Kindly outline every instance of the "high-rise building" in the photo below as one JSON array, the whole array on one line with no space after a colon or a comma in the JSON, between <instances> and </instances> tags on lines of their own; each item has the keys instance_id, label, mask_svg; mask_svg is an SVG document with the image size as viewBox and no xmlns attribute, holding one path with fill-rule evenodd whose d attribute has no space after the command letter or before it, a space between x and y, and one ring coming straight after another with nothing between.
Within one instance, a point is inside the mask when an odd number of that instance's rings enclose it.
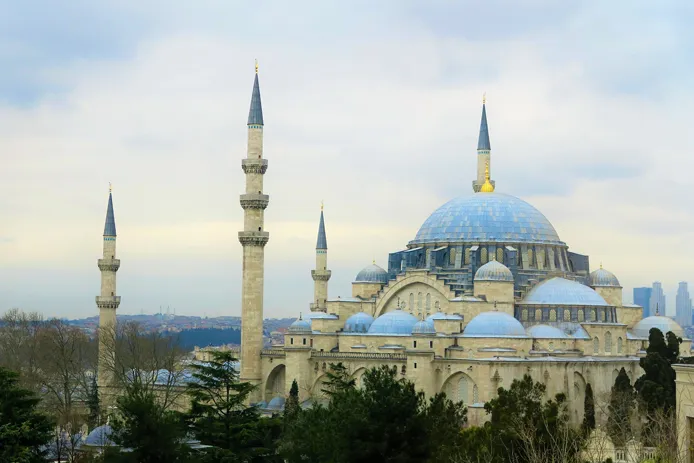
<instances>
[{"instance_id":1,"label":"high-rise building","mask_svg":"<svg viewBox=\"0 0 694 463\"><path fill-rule=\"evenodd\" d=\"M657 282L653 282L649 308L649 315L654 315L659 314L664 316L667 314L666 309L666 298L663 291L661 282L655 281Z\"/></svg>"},{"instance_id":2,"label":"high-rise building","mask_svg":"<svg viewBox=\"0 0 694 463\"><path fill-rule=\"evenodd\" d=\"M651 315L650 308L650 300L652 291L652 287L639 287L633 289L633 298L634 304L643 307L643 318L647 317Z\"/></svg>"},{"instance_id":3,"label":"high-rise building","mask_svg":"<svg viewBox=\"0 0 694 463\"><path fill-rule=\"evenodd\" d=\"M687 282L680 282L678 288L676 299L676 321L682 326L688 326L692 325L692 302L689 294Z\"/></svg>"}]
</instances>

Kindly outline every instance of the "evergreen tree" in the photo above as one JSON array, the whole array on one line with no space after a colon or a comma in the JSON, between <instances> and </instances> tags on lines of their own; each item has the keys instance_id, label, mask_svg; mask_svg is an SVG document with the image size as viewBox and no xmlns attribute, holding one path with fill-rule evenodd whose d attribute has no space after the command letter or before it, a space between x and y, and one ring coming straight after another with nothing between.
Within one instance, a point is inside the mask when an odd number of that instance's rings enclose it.
<instances>
[{"instance_id":1,"label":"evergreen tree","mask_svg":"<svg viewBox=\"0 0 694 463\"><path fill-rule=\"evenodd\" d=\"M187 416L193 432L202 444L213 446L219 450L213 451L214 455L209 461L219 461L222 457L234 461L244 462L257 461L265 461L275 454L274 442L280 431L280 422L276 419L261 419L258 408L254 406L246 406L249 396L256 386L246 382L240 382L237 367L237 361L229 351L213 351L211 360L206 364L192 364L194 380L188 384L188 393L192 399L191 408Z\"/></svg>"},{"instance_id":2,"label":"evergreen tree","mask_svg":"<svg viewBox=\"0 0 694 463\"><path fill-rule=\"evenodd\" d=\"M298 385L296 381L297 380L293 380L290 390L289 394L285 403L284 416L284 422L285 426L294 419L300 410Z\"/></svg>"},{"instance_id":3,"label":"evergreen tree","mask_svg":"<svg viewBox=\"0 0 694 463\"><path fill-rule=\"evenodd\" d=\"M586 386L584 401L584 417L582 425L582 430L585 436L588 436L592 430L594 430L596 425L595 414L595 404L593 391L590 382Z\"/></svg>"},{"instance_id":4,"label":"evergreen tree","mask_svg":"<svg viewBox=\"0 0 694 463\"><path fill-rule=\"evenodd\" d=\"M120 453L110 452L106 459L107 463L113 462L124 463L179 463L188 462L190 448L185 444L186 436L186 426L178 413L165 410L158 404L153 392L142 388L139 384L135 383L126 387L125 394L117 399L119 415L111 421L112 433L111 438L118 447L130 450Z\"/></svg>"},{"instance_id":5,"label":"evergreen tree","mask_svg":"<svg viewBox=\"0 0 694 463\"><path fill-rule=\"evenodd\" d=\"M354 378L351 378L347 368L340 362L336 364L330 364L329 369L326 374L326 379L324 383L325 386L322 392L329 396L346 390L352 388L354 388L356 383Z\"/></svg>"},{"instance_id":6,"label":"evergreen tree","mask_svg":"<svg viewBox=\"0 0 694 463\"><path fill-rule=\"evenodd\" d=\"M48 418L36 409L40 401L31 391L21 388L18 384L18 374L0 367L0 461L5 462L38 463L45 462L42 447L47 444L52 437L52 424Z\"/></svg>"},{"instance_id":7,"label":"evergreen tree","mask_svg":"<svg viewBox=\"0 0 694 463\"><path fill-rule=\"evenodd\" d=\"M86 402L89 412L88 417L88 422L89 430L99 425L100 421L101 412L100 407L100 400L97 382L95 374L94 376L93 374L87 397Z\"/></svg>"},{"instance_id":8,"label":"evergreen tree","mask_svg":"<svg viewBox=\"0 0 694 463\"><path fill-rule=\"evenodd\" d=\"M610 403L608 409L608 414L607 431L612 441L616 446L623 447L631 436L631 412L634 407L634 391L629 378L624 368L621 368L611 392Z\"/></svg>"}]
</instances>

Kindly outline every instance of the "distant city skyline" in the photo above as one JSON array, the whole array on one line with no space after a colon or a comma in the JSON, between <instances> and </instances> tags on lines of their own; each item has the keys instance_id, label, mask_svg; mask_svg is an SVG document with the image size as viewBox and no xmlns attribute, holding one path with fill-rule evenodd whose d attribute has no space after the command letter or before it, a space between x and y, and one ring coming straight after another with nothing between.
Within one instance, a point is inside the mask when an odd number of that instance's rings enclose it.
<instances>
[{"instance_id":1,"label":"distant city skyline","mask_svg":"<svg viewBox=\"0 0 694 463\"><path fill-rule=\"evenodd\" d=\"M177 314L241 315L241 248L236 234L244 225L238 195L244 192L244 175L238 165L246 154L246 125L255 59L259 60L265 118L265 155L272 160L264 192L272 196L264 227L272 236L265 250L265 317L294 316L312 303L316 232L322 200L331 245L329 298L349 297L356 272L373 261L387 268L388 253L405 247L431 212L453 197L470 194L469 178L474 178L481 98L485 91L494 145L494 179L499 193L513 193L543 212L572 252L593 256L592 271L602 265L618 276L626 294L653 279L664 282L665 297L675 302L676 283L694 274L694 213L689 203L694 145L688 125L694 102L691 16L684 7L634 0L627 9L619 2L438 2L265 2L261 12L255 4L200 2L195 6L106 0L69 8L46 1L39 16L28 2L6 2L0 22L0 162L0 313L13 307L66 318L94 316L100 285L98 267L109 181L118 223L118 276L119 314L154 313L161 305L175 307Z\"/></svg>"},{"instance_id":2,"label":"distant city skyline","mask_svg":"<svg viewBox=\"0 0 694 463\"><path fill-rule=\"evenodd\" d=\"M688 283L683 281L679 283L676 298L676 319L681 326L692 326L692 301L688 289Z\"/></svg>"}]
</instances>

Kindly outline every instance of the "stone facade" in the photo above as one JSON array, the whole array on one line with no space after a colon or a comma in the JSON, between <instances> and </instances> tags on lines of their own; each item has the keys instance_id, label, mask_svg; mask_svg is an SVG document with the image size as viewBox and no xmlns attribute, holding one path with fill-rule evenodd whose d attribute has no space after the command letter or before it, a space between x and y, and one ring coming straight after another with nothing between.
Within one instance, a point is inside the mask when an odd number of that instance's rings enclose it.
<instances>
[{"instance_id":1,"label":"stone facade","mask_svg":"<svg viewBox=\"0 0 694 463\"><path fill-rule=\"evenodd\" d=\"M106 221L103 239L103 250L102 259L98 259L98 267L101 273L101 284L100 295L96 297L96 304L99 310L99 357L97 378L99 387L109 386L112 378L108 372L108 364L112 364L114 352L112 341L116 325L116 312L120 303L120 296L116 296L116 274L120 266L120 260L116 258L116 238L115 221L113 209L112 195L109 193Z\"/></svg>"}]
</instances>

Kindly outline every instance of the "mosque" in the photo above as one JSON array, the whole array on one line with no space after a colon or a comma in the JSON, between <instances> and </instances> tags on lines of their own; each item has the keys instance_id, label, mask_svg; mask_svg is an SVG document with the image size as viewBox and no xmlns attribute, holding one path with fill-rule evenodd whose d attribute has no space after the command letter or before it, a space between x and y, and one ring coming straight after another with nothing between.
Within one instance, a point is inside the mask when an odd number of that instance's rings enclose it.
<instances>
[{"instance_id":1,"label":"mosque","mask_svg":"<svg viewBox=\"0 0 694 463\"><path fill-rule=\"evenodd\" d=\"M619 370L624 367L633 381L641 375L639 360L645 353L649 329L653 327L684 337L683 329L672 319L658 315L642 318L642 307L623 303L622 288L616 276L602 267L591 272L588 256L570 251L548 219L537 209L521 199L497 191L491 176L491 147L486 105L483 100L477 152L477 170L470 194L454 198L433 211L405 247L388 254L387 269L371 263L355 276L350 297L328 298L328 285L331 275L327 262L328 250L325 217L321 209L316 247L316 268L310 272L315 285L310 311L299 317L288 329L283 346L263 347L264 250L270 235L264 228L264 213L270 198L263 191L263 178L269 166L263 152L264 125L257 66L248 122L247 157L241 161L247 186L239 201L244 211L244 229L238 235L243 251L241 379L258 385L253 401L269 412L281 409L292 382L296 379L304 406L322 400L323 383L330 363L342 362L359 385L366 369L388 364L430 396L442 391L467 405L470 423L477 424L485 419L484 403L494 397L499 387L506 387L526 373L546 384L550 396L560 392L566 393L574 422L582 421L585 389L590 382L597 399L610 391ZM99 261L103 287L97 300L102 328L115 322L115 313L121 298L114 293L119 260L115 258L116 231L110 194L104 237L104 256Z\"/></svg>"}]
</instances>

